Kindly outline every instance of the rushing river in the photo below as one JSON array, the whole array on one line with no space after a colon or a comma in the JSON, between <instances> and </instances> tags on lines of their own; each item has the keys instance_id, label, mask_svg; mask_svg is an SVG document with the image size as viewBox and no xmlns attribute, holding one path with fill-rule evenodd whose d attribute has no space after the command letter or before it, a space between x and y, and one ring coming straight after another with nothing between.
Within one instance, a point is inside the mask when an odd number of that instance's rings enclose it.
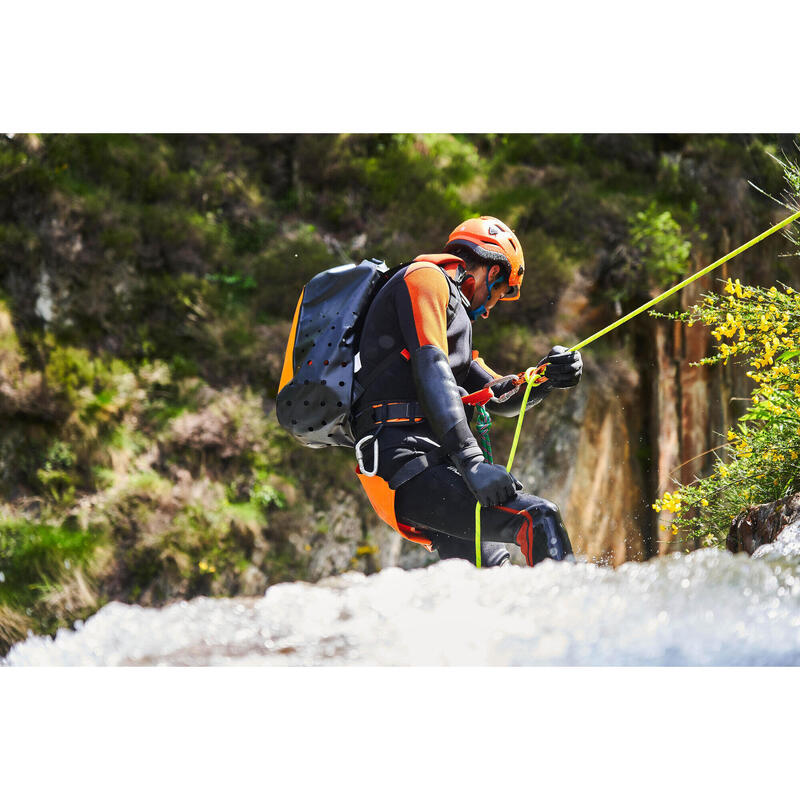
<instances>
[{"instance_id":1,"label":"rushing river","mask_svg":"<svg viewBox=\"0 0 800 800\"><path fill-rule=\"evenodd\" d=\"M544 563L533 569L514 567L479 571L462 561L441 562L427 568L408 571L390 568L372 576L350 573L315 584L297 582L272 586L262 598L219 599L199 598L154 610L112 602L74 631L61 630L54 639L34 636L12 648L5 665L722 665L800 665L800 523L787 528L775 544L762 547L754 558L710 549L611 568L585 563Z\"/></svg>"}]
</instances>

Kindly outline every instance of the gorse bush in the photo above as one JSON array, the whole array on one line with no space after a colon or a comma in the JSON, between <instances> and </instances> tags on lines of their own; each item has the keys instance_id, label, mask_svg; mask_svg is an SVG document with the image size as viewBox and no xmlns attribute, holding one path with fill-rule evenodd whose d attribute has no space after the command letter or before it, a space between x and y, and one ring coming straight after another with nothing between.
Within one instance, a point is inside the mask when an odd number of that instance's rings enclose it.
<instances>
[{"instance_id":1,"label":"gorse bush","mask_svg":"<svg viewBox=\"0 0 800 800\"><path fill-rule=\"evenodd\" d=\"M701 539L703 544L723 546L732 519L745 507L776 500L800 490L800 295L790 286L763 288L742 285L729 279L721 295L710 293L688 311L674 315L690 326L698 322L708 326L717 342L715 354L702 360L700 364L728 363L730 359L744 356L751 368L746 374L755 384L751 394L751 407L735 427L727 431L727 441L719 453L712 474L669 492L655 502L652 508L674 513L671 532Z\"/></svg>"},{"instance_id":2,"label":"gorse bush","mask_svg":"<svg viewBox=\"0 0 800 800\"><path fill-rule=\"evenodd\" d=\"M716 341L715 354L694 365L727 364L731 359L750 366L747 376L753 381L749 409L726 434L726 442L716 450L716 460L711 474L667 492L652 505L656 512L667 511L673 514L671 533L698 539L705 545L724 546L731 521L746 507L771 502L800 491L800 296L793 287L780 283L767 289L742 284L729 278L721 294L707 293L697 305L684 312L666 316L683 321L690 327L696 323L705 324ZM793 211L800 197L800 165L788 158L773 158L783 170L786 187L781 204ZM789 226L783 235L795 248L787 257L800 255L800 245L795 227ZM651 311L653 316L665 316Z\"/></svg>"}]
</instances>

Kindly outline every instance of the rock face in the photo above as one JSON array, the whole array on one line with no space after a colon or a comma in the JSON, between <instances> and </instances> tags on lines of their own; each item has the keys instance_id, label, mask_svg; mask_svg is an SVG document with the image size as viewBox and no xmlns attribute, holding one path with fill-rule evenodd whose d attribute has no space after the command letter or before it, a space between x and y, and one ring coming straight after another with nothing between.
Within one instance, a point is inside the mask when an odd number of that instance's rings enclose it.
<instances>
[{"instance_id":1,"label":"rock face","mask_svg":"<svg viewBox=\"0 0 800 800\"><path fill-rule=\"evenodd\" d=\"M637 467L634 444L638 437L636 416L627 404L630 393L636 391L637 375L633 373L616 381L626 388L616 393L590 370L579 392L553 392L541 405L530 412L513 471L525 486L526 491L546 498L559 505L575 550L591 559L616 565L628 560L641 560L646 554L639 520L647 517L640 472Z\"/></svg>"},{"instance_id":2,"label":"rock face","mask_svg":"<svg viewBox=\"0 0 800 800\"><path fill-rule=\"evenodd\" d=\"M755 506L744 511L733 520L726 542L727 549L732 552L745 552L752 556L759 547L775 542L781 532L788 526L800 520L800 493L771 503Z\"/></svg>"},{"instance_id":3,"label":"rock face","mask_svg":"<svg viewBox=\"0 0 800 800\"><path fill-rule=\"evenodd\" d=\"M658 515L650 508L654 498L673 488L676 481L688 483L711 462L713 448L722 441L715 431L724 430L724 416L731 390L724 376L729 368L688 366L712 353L710 336L703 327L643 317L630 324L630 329L608 336L612 354L598 354L590 348L584 355L584 378L576 391L554 392L529 415L514 471L530 491L558 503L576 551L595 561L617 565L629 560L640 560L675 549L675 543L660 530L669 526L666 512ZM688 287L681 302L684 308L697 302L705 288L699 282ZM566 341L575 337L567 322L556 335Z\"/></svg>"},{"instance_id":4,"label":"rock face","mask_svg":"<svg viewBox=\"0 0 800 800\"><path fill-rule=\"evenodd\" d=\"M703 325L688 326L677 322L643 316L608 337L605 354L601 348L589 348L584 354L584 378L576 391L555 392L531 412L525 426L513 472L525 483L526 490L558 503L576 550L591 559L615 565L671 552L688 546L667 534L672 517L667 512L655 513L651 507L653 499L708 472L725 441L723 433L745 409L750 389L743 365L690 366L713 353L713 341ZM725 268L716 276L697 281L683 291L680 302L683 309L700 302L703 293L714 290L716 278L727 279ZM554 334L557 341L570 341L576 336L569 323L582 315L569 308L557 317L566 321ZM589 290L577 285L563 295L577 308L576 295ZM748 552L769 539L763 537L750 546ZM705 265L701 256L693 268Z\"/></svg>"}]
</instances>

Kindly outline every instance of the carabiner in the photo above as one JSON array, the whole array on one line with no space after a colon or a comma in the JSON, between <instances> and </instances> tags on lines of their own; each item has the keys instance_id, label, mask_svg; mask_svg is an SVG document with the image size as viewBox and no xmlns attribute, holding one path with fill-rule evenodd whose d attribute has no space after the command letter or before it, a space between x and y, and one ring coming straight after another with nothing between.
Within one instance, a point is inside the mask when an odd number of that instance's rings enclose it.
<instances>
[{"instance_id":1,"label":"carabiner","mask_svg":"<svg viewBox=\"0 0 800 800\"><path fill-rule=\"evenodd\" d=\"M546 369L549 364L549 361L536 367L532 367L527 370L523 374L525 382L533 382L534 385L540 385L548 380L545 373Z\"/></svg>"},{"instance_id":2,"label":"carabiner","mask_svg":"<svg viewBox=\"0 0 800 800\"><path fill-rule=\"evenodd\" d=\"M371 477L377 475L379 461L378 440L376 435L372 434L368 434L355 444L355 453L360 473L366 476ZM373 440L373 467L372 471L368 471L364 466L361 450L363 444L371 437Z\"/></svg>"},{"instance_id":3,"label":"carabiner","mask_svg":"<svg viewBox=\"0 0 800 800\"><path fill-rule=\"evenodd\" d=\"M514 385L513 388L499 396L494 396L490 399L496 403L502 403L518 392L521 386L517 385ZM500 383L508 381L516 382L517 375L511 374L513 375L508 375L497 378L487 384L488 388Z\"/></svg>"}]
</instances>

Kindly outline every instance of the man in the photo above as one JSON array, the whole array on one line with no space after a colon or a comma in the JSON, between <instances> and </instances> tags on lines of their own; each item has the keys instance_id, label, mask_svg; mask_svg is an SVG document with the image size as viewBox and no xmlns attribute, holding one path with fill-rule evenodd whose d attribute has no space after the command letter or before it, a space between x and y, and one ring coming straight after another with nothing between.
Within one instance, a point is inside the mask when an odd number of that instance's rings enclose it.
<instances>
[{"instance_id":1,"label":"man","mask_svg":"<svg viewBox=\"0 0 800 800\"><path fill-rule=\"evenodd\" d=\"M498 302L518 300L525 270L521 245L512 231L495 217L466 220L452 232L442 254L422 255L395 273L371 303L361 336L360 368L356 376L366 388L353 410L361 481L377 513L404 536L438 552L441 558L465 558L475 563L475 501L481 502L481 561L484 566L500 566L511 558L505 544L518 544L530 567L547 557L562 560L573 551L557 505L521 491L522 486L504 467L487 463L468 425L472 409L465 410L462 398L501 376L489 369L472 348L472 322L488 317ZM532 389L527 408L537 404L554 389L576 386L582 374L581 355L556 346L544 360L546 381ZM504 416L518 415L524 391L518 390L501 403L489 403L489 411ZM497 398L515 388L512 379L492 387Z\"/></svg>"}]
</instances>

